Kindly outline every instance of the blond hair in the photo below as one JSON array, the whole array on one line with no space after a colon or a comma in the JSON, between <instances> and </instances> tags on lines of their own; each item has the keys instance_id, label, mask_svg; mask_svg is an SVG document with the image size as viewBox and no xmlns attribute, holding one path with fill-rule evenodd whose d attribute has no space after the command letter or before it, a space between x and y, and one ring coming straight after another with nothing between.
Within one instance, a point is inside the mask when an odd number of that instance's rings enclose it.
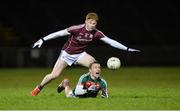
<instances>
[{"instance_id":1,"label":"blond hair","mask_svg":"<svg viewBox=\"0 0 180 111\"><path fill-rule=\"evenodd\" d=\"M100 20L99 19L97 14L93 12L89 13L86 15L86 20L91 19L95 20L96 21Z\"/></svg>"}]
</instances>

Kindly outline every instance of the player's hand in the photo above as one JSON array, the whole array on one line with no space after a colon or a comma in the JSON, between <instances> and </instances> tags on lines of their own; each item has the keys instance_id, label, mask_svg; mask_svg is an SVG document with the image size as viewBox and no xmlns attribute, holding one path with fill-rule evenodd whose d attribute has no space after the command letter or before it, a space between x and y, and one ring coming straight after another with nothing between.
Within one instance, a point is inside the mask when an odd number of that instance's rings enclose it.
<instances>
[{"instance_id":1,"label":"player's hand","mask_svg":"<svg viewBox=\"0 0 180 111\"><path fill-rule=\"evenodd\" d=\"M94 85L96 84L92 85L87 89L90 91L95 91L96 89L96 85Z\"/></svg>"},{"instance_id":2,"label":"player's hand","mask_svg":"<svg viewBox=\"0 0 180 111\"><path fill-rule=\"evenodd\" d=\"M44 41L42 40L44 39L39 39L38 41L33 44L33 48L35 48L37 46L39 49L41 47Z\"/></svg>"},{"instance_id":3,"label":"player's hand","mask_svg":"<svg viewBox=\"0 0 180 111\"><path fill-rule=\"evenodd\" d=\"M128 48L127 51L132 52L141 52L141 51L136 49Z\"/></svg>"}]
</instances>

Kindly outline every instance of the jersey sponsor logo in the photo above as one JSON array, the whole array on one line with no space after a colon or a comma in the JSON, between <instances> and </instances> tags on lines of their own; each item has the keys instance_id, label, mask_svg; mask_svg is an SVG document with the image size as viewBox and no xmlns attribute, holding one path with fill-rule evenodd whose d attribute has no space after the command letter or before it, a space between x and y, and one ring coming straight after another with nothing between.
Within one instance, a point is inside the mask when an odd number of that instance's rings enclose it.
<instances>
[{"instance_id":1,"label":"jersey sponsor logo","mask_svg":"<svg viewBox=\"0 0 180 111\"><path fill-rule=\"evenodd\" d=\"M84 85L84 86L87 90L91 85L95 85L97 91L98 90L100 89L100 85L97 83L91 81L87 81Z\"/></svg>"},{"instance_id":2,"label":"jersey sponsor logo","mask_svg":"<svg viewBox=\"0 0 180 111\"><path fill-rule=\"evenodd\" d=\"M80 33L79 36L76 37L76 41L77 40L81 42L88 42L92 41L93 37L93 35L88 33L82 34L84 33Z\"/></svg>"},{"instance_id":3,"label":"jersey sponsor logo","mask_svg":"<svg viewBox=\"0 0 180 111\"><path fill-rule=\"evenodd\" d=\"M93 36L91 33L89 37L90 38L91 38L92 40Z\"/></svg>"}]
</instances>

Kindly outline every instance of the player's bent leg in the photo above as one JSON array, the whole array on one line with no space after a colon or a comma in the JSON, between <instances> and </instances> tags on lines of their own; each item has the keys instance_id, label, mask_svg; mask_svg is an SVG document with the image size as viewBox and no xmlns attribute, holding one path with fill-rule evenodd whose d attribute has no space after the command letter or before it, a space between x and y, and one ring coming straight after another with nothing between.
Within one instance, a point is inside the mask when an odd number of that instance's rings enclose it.
<instances>
[{"instance_id":1,"label":"player's bent leg","mask_svg":"<svg viewBox=\"0 0 180 111\"><path fill-rule=\"evenodd\" d=\"M43 80L40 85L43 86L44 86L50 82L52 80L56 78L60 75L64 68L66 68L68 66L66 62L63 60L59 58L57 59L59 60L57 60L55 65L51 73L45 76Z\"/></svg>"},{"instance_id":2,"label":"player's bent leg","mask_svg":"<svg viewBox=\"0 0 180 111\"><path fill-rule=\"evenodd\" d=\"M83 66L88 67L89 67L89 66L92 62L96 61L94 57L93 57L87 53L84 53L84 55L78 59L76 63Z\"/></svg>"},{"instance_id":3,"label":"player's bent leg","mask_svg":"<svg viewBox=\"0 0 180 111\"><path fill-rule=\"evenodd\" d=\"M69 88L69 79L65 79L58 85L57 90L58 94L59 93L63 91L68 85Z\"/></svg>"},{"instance_id":4,"label":"player's bent leg","mask_svg":"<svg viewBox=\"0 0 180 111\"><path fill-rule=\"evenodd\" d=\"M66 98L67 97L69 98L72 97L74 98L75 96L72 91L70 87L69 80L70 79L65 79L58 85L57 90L58 94L59 93L63 91L64 89L65 91Z\"/></svg>"},{"instance_id":5,"label":"player's bent leg","mask_svg":"<svg viewBox=\"0 0 180 111\"><path fill-rule=\"evenodd\" d=\"M55 65L51 73L45 76L42 81L40 85L36 86L31 93L32 96L36 96L41 90L43 87L54 79L58 77L61 73L63 70L63 69L67 67L67 63L59 58L57 59L59 60L57 60Z\"/></svg>"}]
</instances>

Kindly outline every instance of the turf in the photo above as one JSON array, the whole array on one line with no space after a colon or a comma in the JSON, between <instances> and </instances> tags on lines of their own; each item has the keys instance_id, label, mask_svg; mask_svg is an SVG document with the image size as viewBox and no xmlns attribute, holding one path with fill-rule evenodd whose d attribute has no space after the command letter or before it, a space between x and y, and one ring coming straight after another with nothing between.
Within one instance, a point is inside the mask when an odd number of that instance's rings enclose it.
<instances>
[{"instance_id":1,"label":"turf","mask_svg":"<svg viewBox=\"0 0 180 111\"><path fill-rule=\"evenodd\" d=\"M52 69L44 68L37 68L15 69L0 69L0 110L10 109L19 110L31 110L36 109L49 110L47 109L56 110L61 110L59 109L68 110L121 110L119 109L127 110L134 109L138 110L143 109L147 110L151 109L162 110L176 110L180 109L180 67L122 67L118 70L109 70L105 68L102 69L102 76L106 79L108 83L109 99L103 99L99 96L96 98L78 99L80 98L66 98L63 91L62 95L56 92L56 87L63 78L70 78L72 88L77 82L80 75L88 71L87 69L83 68L72 67L67 69L63 71L62 75L57 79L53 81L45 87L39 95L35 97L31 97L30 94L31 90L41 81L45 74L50 72Z\"/></svg>"}]
</instances>

